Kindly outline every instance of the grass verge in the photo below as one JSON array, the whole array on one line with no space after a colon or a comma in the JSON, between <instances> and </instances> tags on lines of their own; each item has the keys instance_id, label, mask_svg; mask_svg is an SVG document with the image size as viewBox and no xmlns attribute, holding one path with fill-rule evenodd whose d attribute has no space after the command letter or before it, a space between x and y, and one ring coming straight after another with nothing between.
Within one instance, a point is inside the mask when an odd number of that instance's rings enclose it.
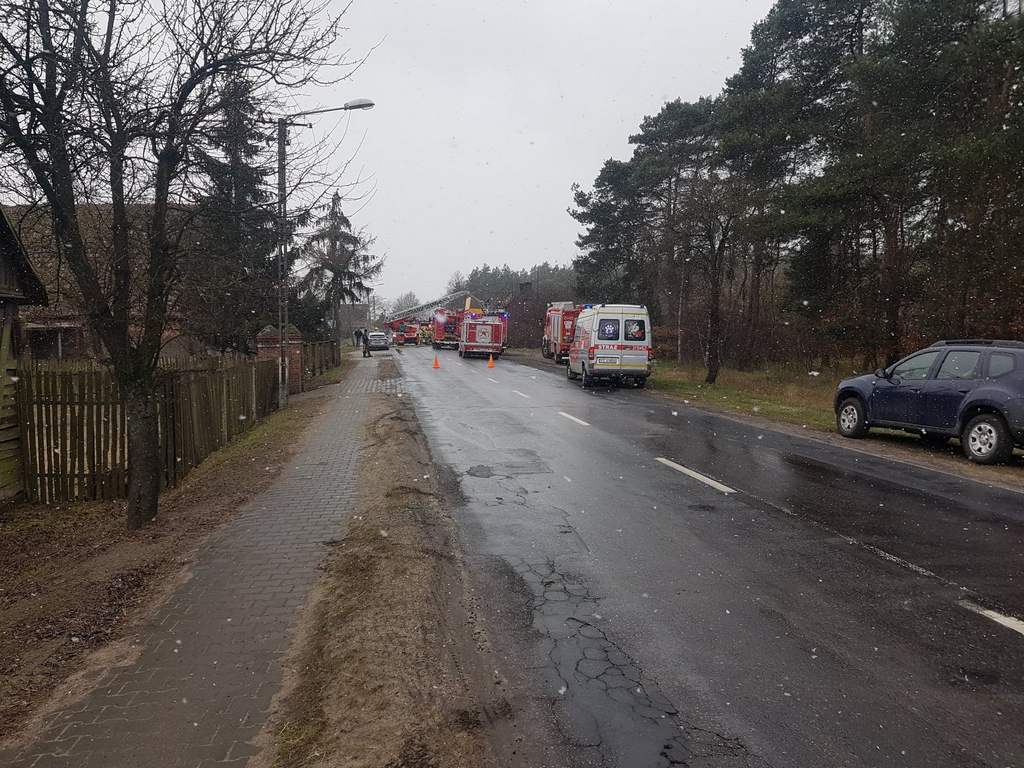
<instances>
[{"instance_id":1,"label":"grass verge","mask_svg":"<svg viewBox=\"0 0 1024 768\"><path fill-rule=\"evenodd\" d=\"M835 388L835 376L830 373L816 375L794 368L776 367L750 372L722 369L715 385L704 384L706 372L702 366L659 361L647 386L653 390L679 398L690 404L733 413L754 416L804 427L832 431L834 427L832 404Z\"/></svg>"},{"instance_id":2,"label":"grass verge","mask_svg":"<svg viewBox=\"0 0 1024 768\"><path fill-rule=\"evenodd\" d=\"M327 386L337 384L344 380L355 361L353 356L349 354L343 354L339 365L324 372L319 375L308 380L304 385L304 391L312 391Z\"/></svg>"}]
</instances>

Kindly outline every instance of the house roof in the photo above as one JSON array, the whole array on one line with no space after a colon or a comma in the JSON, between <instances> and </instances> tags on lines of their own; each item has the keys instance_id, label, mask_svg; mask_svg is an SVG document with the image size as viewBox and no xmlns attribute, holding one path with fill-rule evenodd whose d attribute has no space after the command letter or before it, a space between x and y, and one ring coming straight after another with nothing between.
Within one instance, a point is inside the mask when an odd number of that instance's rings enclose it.
<instances>
[{"instance_id":1,"label":"house roof","mask_svg":"<svg viewBox=\"0 0 1024 768\"><path fill-rule=\"evenodd\" d=\"M31 264L21 241L11 224L5 211L0 207L0 254L6 259L13 269L21 295L8 297L23 303L42 305L48 305L48 297L45 287Z\"/></svg>"}]
</instances>

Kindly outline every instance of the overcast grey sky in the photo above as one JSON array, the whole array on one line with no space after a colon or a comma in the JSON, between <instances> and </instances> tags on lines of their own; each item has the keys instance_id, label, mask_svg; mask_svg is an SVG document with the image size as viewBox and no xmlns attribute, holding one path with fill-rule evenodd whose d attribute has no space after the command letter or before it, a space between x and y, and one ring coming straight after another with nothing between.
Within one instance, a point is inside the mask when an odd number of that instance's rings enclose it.
<instances>
[{"instance_id":1,"label":"overcast grey sky","mask_svg":"<svg viewBox=\"0 0 1024 768\"><path fill-rule=\"evenodd\" d=\"M569 264L575 252L576 224L567 213L572 182L591 183L605 158L629 156L628 138L645 115L656 113L665 101L716 93L736 67L753 23L767 14L772 0L356 0L346 16L347 42L356 55L382 42L352 79L319 96L333 104L357 97L373 98L376 109L351 115L348 149L367 133L349 175L370 174L377 189L371 202L353 216L354 224L367 226L389 257L378 294L389 298L411 289L424 301L441 295L450 273L484 263L528 266L545 260Z\"/></svg>"}]
</instances>

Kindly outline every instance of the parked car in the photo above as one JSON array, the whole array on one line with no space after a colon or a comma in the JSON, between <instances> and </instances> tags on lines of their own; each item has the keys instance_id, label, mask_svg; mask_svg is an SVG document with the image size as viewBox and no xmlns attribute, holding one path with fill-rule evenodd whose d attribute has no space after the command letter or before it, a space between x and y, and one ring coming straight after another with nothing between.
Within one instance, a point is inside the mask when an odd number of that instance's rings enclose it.
<instances>
[{"instance_id":1,"label":"parked car","mask_svg":"<svg viewBox=\"0 0 1024 768\"><path fill-rule=\"evenodd\" d=\"M388 350L390 345L387 334L379 331L372 331L368 333L369 343L369 348L371 351Z\"/></svg>"},{"instance_id":2,"label":"parked car","mask_svg":"<svg viewBox=\"0 0 1024 768\"><path fill-rule=\"evenodd\" d=\"M919 434L930 443L945 444L950 438L959 437L967 459L982 464L993 464L1008 460L1015 446L1024 446L1024 342L995 340L960 340L938 342L874 373L844 380L838 386L834 404L839 434L853 438L863 437L871 427L895 428Z\"/></svg>"},{"instance_id":3,"label":"parked car","mask_svg":"<svg viewBox=\"0 0 1024 768\"><path fill-rule=\"evenodd\" d=\"M647 308L641 305L600 304L584 306L577 317L573 339L569 347L565 373L569 379L581 379L583 388L587 388L600 380L618 383L630 383L637 387L644 387L651 370L652 345L650 320Z\"/></svg>"}]
</instances>

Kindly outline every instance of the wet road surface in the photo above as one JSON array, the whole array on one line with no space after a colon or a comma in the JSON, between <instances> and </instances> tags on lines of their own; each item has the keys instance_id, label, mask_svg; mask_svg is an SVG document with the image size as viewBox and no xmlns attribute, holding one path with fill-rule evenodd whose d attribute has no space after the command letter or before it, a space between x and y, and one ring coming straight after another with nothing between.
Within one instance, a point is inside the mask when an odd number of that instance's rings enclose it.
<instances>
[{"instance_id":1,"label":"wet road surface","mask_svg":"<svg viewBox=\"0 0 1024 768\"><path fill-rule=\"evenodd\" d=\"M1024 628L1012 619L1024 615L1024 495L747 424L634 390L582 390L553 365L549 372L500 359L495 368L442 351L440 370L432 370L432 350L406 348L397 359L437 461L448 464L461 479L460 525L497 634L496 641L530 706L553 724L563 746L553 752L527 740L509 764L656 766L1024 766Z\"/></svg>"}]
</instances>

